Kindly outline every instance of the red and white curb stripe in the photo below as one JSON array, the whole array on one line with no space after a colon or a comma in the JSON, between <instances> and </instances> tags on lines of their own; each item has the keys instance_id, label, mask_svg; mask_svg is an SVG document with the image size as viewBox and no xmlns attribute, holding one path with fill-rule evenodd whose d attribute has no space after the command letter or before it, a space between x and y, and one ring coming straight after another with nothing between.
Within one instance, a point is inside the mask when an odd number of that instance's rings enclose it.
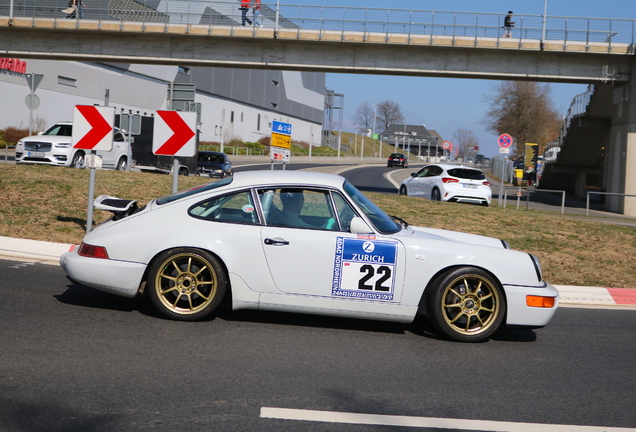
<instances>
[{"instance_id":1,"label":"red and white curb stripe","mask_svg":"<svg viewBox=\"0 0 636 432\"><path fill-rule=\"evenodd\" d=\"M576 304L579 305L595 305L614 306L618 305L625 306L636 306L636 289L620 288L589 287L587 286L572 286L554 285L559 292L560 298L560 305Z\"/></svg>"}]
</instances>

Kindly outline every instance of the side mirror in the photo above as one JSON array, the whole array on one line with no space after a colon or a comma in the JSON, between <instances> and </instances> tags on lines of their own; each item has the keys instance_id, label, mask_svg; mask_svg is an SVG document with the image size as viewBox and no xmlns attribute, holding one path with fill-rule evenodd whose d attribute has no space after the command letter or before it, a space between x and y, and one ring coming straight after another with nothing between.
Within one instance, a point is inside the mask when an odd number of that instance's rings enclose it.
<instances>
[{"instance_id":1,"label":"side mirror","mask_svg":"<svg viewBox=\"0 0 636 432\"><path fill-rule=\"evenodd\" d=\"M373 234L373 231L371 229L363 219L359 217L353 217L350 223L350 232L353 234Z\"/></svg>"},{"instance_id":2,"label":"side mirror","mask_svg":"<svg viewBox=\"0 0 636 432\"><path fill-rule=\"evenodd\" d=\"M410 176L412 177L414 177L418 174L416 173L411 173Z\"/></svg>"}]
</instances>

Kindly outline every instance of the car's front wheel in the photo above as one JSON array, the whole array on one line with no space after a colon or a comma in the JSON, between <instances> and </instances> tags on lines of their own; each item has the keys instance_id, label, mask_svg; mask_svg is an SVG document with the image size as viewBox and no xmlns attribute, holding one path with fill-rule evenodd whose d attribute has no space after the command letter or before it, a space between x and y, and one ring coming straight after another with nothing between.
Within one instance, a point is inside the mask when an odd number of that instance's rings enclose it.
<instances>
[{"instance_id":1,"label":"car's front wheel","mask_svg":"<svg viewBox=\"0 0 636 432\"><path fill-rule=\"evenodd\" d=\"M208 316L216 310L221 302L226 290L226 277L225 272L216 258L206 251L187 248L176 248L162 253L154 261L149 270L147 291L152 304L164 315L173 319L185 321L194 321Z\"/></svg>"},{"instance_id":2,"label":"car's front wheel","mask_svg":"<svg viewBox=\"0 0 636 432\"><path fill-rule=\"evenodd\" d=\"M79 151L80 152L75 153L72 160L71 165L71 167L76 168L84 168L84 166L85 156L83 152Z\"/></svg>"},{"instance_id":3,"label":"car's front wheel","mask_svg":"<svg viewBox=\"0 0 636 432\"><path fill-rule=\"evenodd\" d=\"M427 313L432 326L440 333L456 341L469 342L476 342L488 338L501 324L506 312L506 304L502 289L497 281L488 273L478 268L472 267L464 267L451 270L441 275L428 287L427 302Z\"/></svg>"},{"instance_id":4,"label":"car's front wheel","mask_svg":"<svg viewBox=\"0 0 636 432\"><path fill-rule=\"evenodd\" d=\"M406 186L402 185L399 190L399 195L405 196L409 195L408 194Z\"/></svg>"}]
</instances>

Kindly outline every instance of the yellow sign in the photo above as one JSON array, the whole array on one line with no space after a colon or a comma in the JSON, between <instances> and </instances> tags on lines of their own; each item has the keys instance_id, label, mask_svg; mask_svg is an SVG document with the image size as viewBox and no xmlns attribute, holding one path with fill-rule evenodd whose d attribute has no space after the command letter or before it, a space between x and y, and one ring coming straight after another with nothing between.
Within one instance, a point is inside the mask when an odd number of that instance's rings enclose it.
<instances>
[{"instance_id":1,"label":"yellow sign","mask_svg":"<svg viewBox=\"0 0 636 432\"><path fill-rule=\"evenodd\" d=\"M277 147L290 149L291 147L291 136L272 132L271 137L270 145L273 146Z\"/></svg>"}]
</instances>

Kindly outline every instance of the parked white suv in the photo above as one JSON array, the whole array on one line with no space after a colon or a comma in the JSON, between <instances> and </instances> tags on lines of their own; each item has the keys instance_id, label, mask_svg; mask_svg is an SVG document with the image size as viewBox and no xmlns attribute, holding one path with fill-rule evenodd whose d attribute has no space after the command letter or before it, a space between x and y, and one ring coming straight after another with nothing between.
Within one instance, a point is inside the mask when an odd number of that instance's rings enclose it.
<instances>
[{"instance_id":1,"label":"parked white suv","mask_svg":"<svg viewBox=\"0 0 636 432\"><path fill-rule=\"evenodd\" d=\"M16 163L33 164L45 164L79 168L84 168L84 157L89 151L81 149L74 149L71 142L72 132L72 122L58 122L45 131L33 136L23 138L16 144ZM111 152L97 151L97 155L102 158L102 167L125 170L127 165L128 145L126 138L118 128L114 128L113 147Z\"/></svg>"}]
</instances>

